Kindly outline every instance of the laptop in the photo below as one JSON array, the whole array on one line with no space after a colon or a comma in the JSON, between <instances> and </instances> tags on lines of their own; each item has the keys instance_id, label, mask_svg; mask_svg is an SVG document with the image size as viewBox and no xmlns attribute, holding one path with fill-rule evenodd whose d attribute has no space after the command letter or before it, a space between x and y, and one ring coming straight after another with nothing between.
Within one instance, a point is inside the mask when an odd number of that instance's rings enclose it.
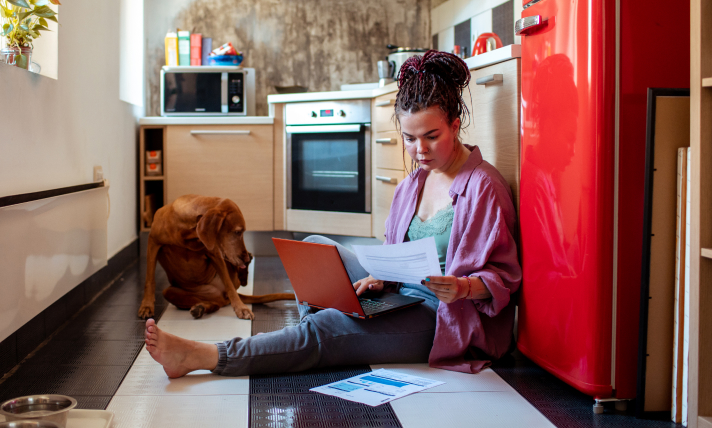
<instances>
[{"instance_id":1,"label":"laptop","mask_svg":"<svg viewBox=\"0 0 712 428\"><path fill-rule=\"evenodd\" d=\"M385 293L372 294L373 297L358 296L354 288L338 252L336 246L275 238L272 238L280 258L296 294L299 304L306 305L317 309L333 308L353 317L364 319L370 318L422 303L424 299L392 293Z\"/></svg>"}]
</instances>

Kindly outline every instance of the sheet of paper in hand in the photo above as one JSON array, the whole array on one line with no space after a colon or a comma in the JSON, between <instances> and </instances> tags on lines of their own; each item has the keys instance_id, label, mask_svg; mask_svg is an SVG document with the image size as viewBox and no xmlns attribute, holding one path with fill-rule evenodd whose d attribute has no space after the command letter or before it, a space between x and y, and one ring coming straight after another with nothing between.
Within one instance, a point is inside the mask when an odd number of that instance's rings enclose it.
<instances>
[{"instance_id":1,"label":"sheet of paper in hand","mask_svg":"<svg viewBox=\"0 0 712 428\"><path fill-rule=\"evenodd\" d=\"M376 245L368 246L354 245L353 248L362 267L374 278L380 280L416 284L428 276L442 276L440 268L434 237L429 237L419 240L390 245Z\"/></svg>"},{"instance_id":2,"label":"sheet of paper in hand","mask_svg":"<svg viewBox=\"0 0 712 428\"><path fill-rule=\"evenodd\" d=\"M363 374L315 388L309 390L372 406L377 406L411 394L444 384L444 382L414 376L383 369Z\"/></svg>"}]
</instances>

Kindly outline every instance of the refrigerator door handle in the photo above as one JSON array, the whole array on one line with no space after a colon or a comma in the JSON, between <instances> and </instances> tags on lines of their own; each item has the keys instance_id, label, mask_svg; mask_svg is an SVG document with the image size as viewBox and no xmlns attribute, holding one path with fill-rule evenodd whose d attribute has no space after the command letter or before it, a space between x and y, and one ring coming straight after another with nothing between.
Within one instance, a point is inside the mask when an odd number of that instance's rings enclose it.
<instances>
[{"instance_id":1,"label":"refrigerator door handle","mask_svg":"<svg viewBox=\"0 0 712 428\"><path fill-rule=\"evenodd\" d=\"M547 24L547 20L542 20L541 15L533 15L535 16L530 16L517 20L515 24L515 35L526 35L531 32L544 26Z\"/></svg>"}]
</instances>

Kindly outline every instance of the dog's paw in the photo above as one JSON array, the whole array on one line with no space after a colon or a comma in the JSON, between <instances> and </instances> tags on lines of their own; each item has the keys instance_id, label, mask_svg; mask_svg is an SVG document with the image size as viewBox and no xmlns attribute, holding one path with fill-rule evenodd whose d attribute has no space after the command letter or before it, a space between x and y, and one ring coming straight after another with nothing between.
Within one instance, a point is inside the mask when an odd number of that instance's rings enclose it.
<instances>
[{"instance_id":1,"label":"dog's paw","mask_svg":"<svg viewBox=\"0 0 712 428\"><path fill-rule=\"evenodd\" d=\"M205 309L204 305L199 303L190 308L190 313L194 319L198 319L202 317L205 313L206 311L206 307Z\"/></svg>"},{"instance_id":2,"label":"dog's paw","mask_svg":"<svg viewBox=\"0 0 712 428\"><path fill-rule=\"evenodd\" d=\"M243 319L250 320L254 320L254 314L249 308L245 307L243 308L235 308L235 312L238 318Z\"/></svg>"},{"instance_id":3,"label":"dog's paw","mask_svg":"<svg viewBox=\"0 0 712 428\"><path fill-rule=\"evenodd\" d=\"M138 312L138 317L142 319L147 319L153 316L154 314L154 305L150 305L142 304L139 309Z\"/></svg>"}]
</instances>

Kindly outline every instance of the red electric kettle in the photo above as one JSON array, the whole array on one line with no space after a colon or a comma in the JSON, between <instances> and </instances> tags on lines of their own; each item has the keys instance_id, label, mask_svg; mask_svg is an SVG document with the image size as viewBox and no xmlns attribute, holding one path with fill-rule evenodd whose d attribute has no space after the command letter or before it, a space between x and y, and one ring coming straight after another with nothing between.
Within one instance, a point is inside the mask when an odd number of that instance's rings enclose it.
<instances>
[{"instance_id":1,"label":"red electric kettle","mask_svg":"<svg viewBox=\"0 0 712 428\"><path fill-rule=\"evenodd\" d=\"M488 32L490 33L483 33L479 35L475 42L473 50L472 55L473 56L503 47L503 45L500 38L494 33Z\"/></svg>"}]
</instances>

